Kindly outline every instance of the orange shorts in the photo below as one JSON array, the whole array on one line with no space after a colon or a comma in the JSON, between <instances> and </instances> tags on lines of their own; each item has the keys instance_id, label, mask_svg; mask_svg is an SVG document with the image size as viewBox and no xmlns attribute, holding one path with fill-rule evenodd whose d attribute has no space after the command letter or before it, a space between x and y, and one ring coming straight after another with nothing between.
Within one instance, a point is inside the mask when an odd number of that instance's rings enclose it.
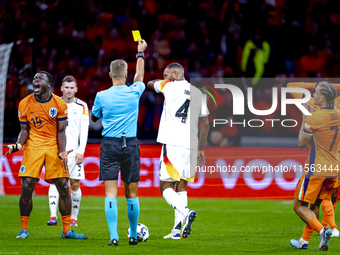
<instances>
[{"instance_id":1,"label":"orange shorts","mask_svg":"<svg viewBox=\"0 0 340 255\"><path fill-rule=\"evenodd\" d=\"M309 178L305 178L307 174L304 174L300 179L296 187L294 195L294 198L298 199L298 200L314 204L316 200L317 199L326 200L330 200L332 195L333 189L334 186L337 180L337 178L336 177L332 178L321 178L318 176L309 176Z\"/></svg>"},{"instance_id":2,"label":"orange shorts","mask_svg":"<svg viewBox=\"0 0 340 255\"><path fill-rule=\"evenodd\" d=\"M21 177L30 177L39 179L43 165L45 165L45 181L52 183L52 179L61 178L69 178L69 171L66 163L65 165L62 160L58 158L57 152L57 148L52 148L48 150L42 150L32 149L25 147L23 154L23 159L22 164L20 168L18 176Z\"/></svg>"}]
</instances>

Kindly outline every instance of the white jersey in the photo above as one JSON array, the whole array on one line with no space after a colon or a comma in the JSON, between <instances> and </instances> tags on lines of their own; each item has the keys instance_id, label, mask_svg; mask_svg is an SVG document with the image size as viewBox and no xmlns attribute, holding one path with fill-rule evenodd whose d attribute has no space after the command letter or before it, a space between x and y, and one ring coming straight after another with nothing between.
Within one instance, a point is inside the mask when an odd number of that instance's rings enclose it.
<instances>
[{"instance_id":1,"label":"white jersey","mask_svg":"<svg viewBox=\"0 0 340 255\"><path fill-rule=\"evenodd\" d=\"M66 146L66 150L74 149L69 155L69 157L74 157L78 153L84 155L85 147L87 143L89 124L89 116L87 104L81 100L76 97L72 103L67 104L68 108L68 124L66 130L66 140L67 138Z\"/></svg>"},{"instance_id":2,"label":"white jersey","mask_svg":"<svg viewBox=\"0 0 340 255\"><path fill-rule=\"evenodd\" d=\"M202 92L185 80L175 81L162 80L155 82L154 87L155 90L158 94L160 92L164 94L164 103L158 133L157 142L164 144L175 145L194 150L198 150L198 123L199 117L206 117L209 113L206 103L206 99Z\"/></svg>"}]
</instances>

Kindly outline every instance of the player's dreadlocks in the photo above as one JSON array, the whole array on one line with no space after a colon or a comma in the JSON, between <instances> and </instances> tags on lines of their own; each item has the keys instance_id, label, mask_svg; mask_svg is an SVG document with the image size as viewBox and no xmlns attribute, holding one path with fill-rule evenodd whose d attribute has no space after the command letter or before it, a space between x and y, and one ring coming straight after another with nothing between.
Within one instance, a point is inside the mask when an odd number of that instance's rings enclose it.
<instances>
[{"instance_id":1,"label":"player's dreadlocks","mask_svg":"<svg viewBox=\"0 0 340 255\"><path fill-rule=\"evenodd\" d=\"M330 80L327 78L322 78L318 80L315 84L316 88L317 86L318 85L323 82L325 82L331 84Z\"/></svg>"},{"instance_id":2,"label":"player's dreadlocks","mask_svg":"<svg viewBox=\"0 0 340 255\"><path fill-rule=\"evenodd\" d=\"M319 85L320 87L320 93L324 96L325 96L327 103L327 107L330 108L334 108L334 100L336 97L337 93L335 88L332 84L332 83L328 81L324 81Z\"/></svg>"}]
</instances>

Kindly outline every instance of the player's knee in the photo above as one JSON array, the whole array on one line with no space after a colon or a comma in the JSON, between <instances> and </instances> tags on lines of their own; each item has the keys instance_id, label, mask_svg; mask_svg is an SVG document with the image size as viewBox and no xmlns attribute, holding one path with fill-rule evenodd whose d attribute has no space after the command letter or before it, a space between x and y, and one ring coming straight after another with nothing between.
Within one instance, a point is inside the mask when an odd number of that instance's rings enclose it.
<instances>
[{"instance_id":1,"label":"player's knee","mask_svg":"<svg viewBox=\"0 0 340 255\"><path fill-rule=\"evenodd\" d=\"M22 186L22 195L27 196L31 196L34 190L35 183L34 181L25 179L24 181L23 179Z\"/></svg>"},{"instance_id":2,"label":"player's knee","mask_svg":"<svg viewBox=\"0 0 340 255\"><path fill-rule=\"evenodd\" d=\"M126 189L126 190L125 194L126 198L136 198L138 195L138 187L139 186L130 184Z\"/></svg>"},{"instance_id":3,"label":"player's knee","mask_svg":"<svg viewBox=\"0 0 340 255\"><path fill-rule=\"evenodd\" d=\"M77 180L72 180L74 181L70 182L71 189L74 191L78 190L80 187L80 182Z\"/></svg>"},{"instance_id":4,"label":"player's knee","mask_svg":"<svg viewBox=\"0 0 340 255\"><path fill-rule=\"evenodd\" d=\"M165 186L161 186L160 188L160 192L163 197L163 192L168 188L170 187Z\"/></svg>"},{"instance_id":5,"label":"player's knee","mask_svg":"<svg viewBox=\"0 0 340 255\"><path fill-rule=\"evenodd\" d=\"M136 192L133 191L125 194L126 198L136 198L138 196Z\"/></svg>"},{"instance_id":6,"label":"player's knee","mask_svg":"<svg viewBox=\"0 0 340 255\"><path fill-rule=\"evenodd\" d=\"M34 189L34 186L32 186L30 185L26 183L22 185L22 196L27 197L33 196L32 195Z\"/></svg>"},{"instance_id":7,"label":"player's knee","mask_svg":"<svg viewBox=\"0 0 340 255\"><path fill-rule=\"evenodd\" d=\"M60 178L62 179L58 179L55 183L55 184L58 188L58 189L60 196L64 196L68 194L69 194L68 179L64 178Z\"/></svg>"}]
</instances>

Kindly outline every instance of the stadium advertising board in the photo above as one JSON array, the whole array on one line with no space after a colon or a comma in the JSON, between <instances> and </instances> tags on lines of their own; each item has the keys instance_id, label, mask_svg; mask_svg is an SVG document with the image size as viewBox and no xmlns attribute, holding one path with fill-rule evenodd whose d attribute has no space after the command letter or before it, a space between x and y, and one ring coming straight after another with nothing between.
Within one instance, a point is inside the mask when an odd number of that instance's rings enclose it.
<instances>
[{"instance_id":1,"label":"stadium advertising board","mask_svg":"<svg viewBox=\"0 0 340 255\"><path fill-rule=\"evenodd\" d=\"M197 171L195 182L189 184L188 191L191 197L212 198L250 198L273 199L292 199L295 187L299 177L301 176L307 153L307 150L287 148L231 148L205 147L206 165ZM139 188L139 196L160 197L159 186L159 157L162 146L156 145L141 145L141 166ZM98 180L99 172L99 164L100 144L87 145L84 161L86 179L81 181L83 195L88 196L104 196L104 183ZM21 182L17 175L21 165L22 157L22 151L16 153L7 155L2 157L3 165L2 174L5 194L15 194L17 195L21 193ZM36 195L47 195L48 191L48 184L43 180L44 176L44 168L40 180L36 185L35 192ZM119 180L119 194L121 197L124 193L124 188L123 183Z\"/></svg>"}]
</instances>

